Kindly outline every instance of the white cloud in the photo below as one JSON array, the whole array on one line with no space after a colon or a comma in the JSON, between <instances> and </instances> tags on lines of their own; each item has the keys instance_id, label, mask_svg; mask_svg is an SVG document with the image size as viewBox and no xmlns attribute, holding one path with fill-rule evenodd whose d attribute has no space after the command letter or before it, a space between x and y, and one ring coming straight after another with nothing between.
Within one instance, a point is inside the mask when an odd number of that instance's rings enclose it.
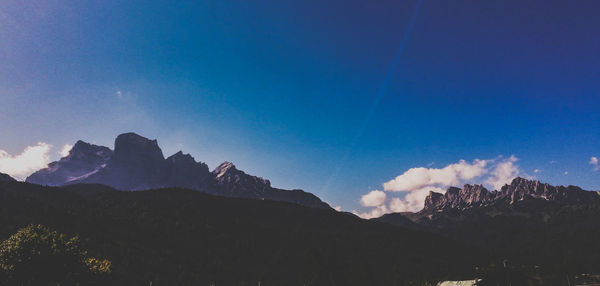
<instances>
[{"instance_id":1,"label":"white cloud","mask_svg":"<svg viewBox=\"0 0 600 286\"><path fill-rule=\"evenodd\" d=\"M469 180L482 175L489 171L485 168L489 161L476 159L473 163L469 163L464 160L460 160L458 163L452 164L440 169L436 168L423 168L425 167L412 168L401 175L390 181L383 184L385 191L414 191L429 186L436 186L434 185L447 186L457 185L465 180Z\"/></svg>"},{"instance_id":2,"label":"white cloud","mask_svg":"<svg viewBox=\"0 0 600 286\"><path fill-rule=\"evenodd\" d=\"M514 178L518 176L520 172L519 167L513 164L519 160L513 155L507 159L497 163L494 169L491 173L492 176L487 179L486 183L493 186L495 190L499 190L502 186L511 182Z\"/></svg>"},{"instance_id":3,"label":"white cloud","mask_svg":"<svg viewBox=\"0 0 600 286\"><path fill-rule=\"evenodd\" d=\"M342 207L340 206L336 206L334 207L333 207L336 211L341 212L342 211Z\"/></svg>"},{"instance_id":4,"label":"white cloud","mask_svg":"<svg viewBox=\"0 0 600 286\"><path fill-rule=\"evenodd\" d=\"M407 193L403 198L393 198L390 200L389 207L390 211L395 212L415 212L420 210L424 207L425 199L429 193L431 191L444 194L446 190L441 188L435 187L426 187L424 188Z\"/></svg>"},{"instance_id":5,"label":"white cloud","mask_svg":"<svg viewBox=\"0 0 600 286\"><path fill-rule=\"evenodd\" d=\"M596 171L600 170L599 161L599 159L597 157L593 156L590 159L589 164L593 166L593 170Z\"/></svg>"},{"instance_id":6,"label":"white cloud","mask_svg":"<svg viewBox=\"0 0 600 286\"><path fill-rule=\"evenodd\" d=\"M389 213L389 211L386 206L387 205L381 205L374 208L369 211L360 213L355 211L353 211L354 214L362 218L367 219L376 218L381 216L387 213Z\"/></svg>"},{"instance_id":7,"label":"white cloud","mask_svg":"<svg viewBox=\"0 0 600 286\"><path fill-rule=\"evenodd\" d=\"M122 91L118 90L116 92L117 97L120 99L124 96L123 95Z\"/></svg>"},{"instance_id":8,"label":"white cloud","mask_svg":"<svg viewBox=\"0 0 600 286\"><path fill-rule=\"evenodd\" d=\"M59 152L63 158L64 157L65 157L69 155L71 150L73 147L73 146L69 144L65 144L67 145L64 145L60 152Z\"/></svg>"},{"instance_id":9,"label":"white cloud","mask_svg":"<svg viewBox=\"0 0 600 286\"><path fill-rule=\"evenodd\" d=\"M541 170L539 169L534 169L533 172L536 173L536 174L541 172Z\"/></svg>"},{"instance_id":10,"label":"white cloud","mask_svg":"<svg viewBox=\"0 0 600 286\"><path fill-rule=\"evenodd\" d=\"M363 195L360 200L361 204L366 207L376 207L384 203L386 199L386 195L385 192L377 190L373 190L367 194Z\"/></svg>"},{"instance_id":11,"label":"white cloud","mask_svg":"<svg viewBox=\"0 0 600 286\"><path fill-rule=\"evenodd\" d=\"M5 150L0 150L0 172L8 174L17 179L22 180L32 173L40 169L47 167L48 163L50 162L49 153L52 146L46 143L40 142L36 146L27 146L22 153L18 155L9 155Z\"/></svg>"},{"instance_id":12,"label":"white cloud","mask_svg":"<svg viewBox=\"0 0 600 286\"><path fill-rule=\"evenodd\" d=\"M365 212L353 212L364 218L377 217L389 212L414 212L422 209L426 197L430 191L444 193L447 188L451 186L459 187L466 183L478 183L486 185L489 189L500 189L504 184L508 184L513 179L521 174L521 169L515 164L519 159L513 155L508 158L500 157L488 160L475 159L471 162L461 160L441 168L430 168L420 167L412 168L393 179L383 184L383 190L387 192L403 192L404 196L387 196L385 192L379 191L373 191L361 197L361 205L373 208Z\"/></svg>"},{"instance_id":13,"label":"white cloud","mask_svg":"<svg viewBox=\"0 0 600 286\"><path fill-rule=\"evenodd\" d=\"M569 173L570 172L566 171L565 170L564 175L568 175Z\"/></svg>"}]
</instances>

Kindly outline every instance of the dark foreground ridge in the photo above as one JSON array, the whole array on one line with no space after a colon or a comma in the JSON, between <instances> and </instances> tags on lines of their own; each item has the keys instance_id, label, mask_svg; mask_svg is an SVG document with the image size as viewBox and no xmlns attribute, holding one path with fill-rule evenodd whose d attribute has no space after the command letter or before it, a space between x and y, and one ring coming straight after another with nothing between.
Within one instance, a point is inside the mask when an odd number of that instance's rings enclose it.
<instances>
[{"instance_id":1,"label":"dark foreground ridge","mask_svg":"<svg viewBox=\"0 0 600 286\"><path fill-rule=\"evenodd\" d=\"M327 209L310 208L283 202L220 197L178 188L132 192L118 191L103 185L71 185L63 187L50 187L18 182L0 182L0 240L5 240L27 225L42 225L70 236L78 235L87 256L110 260L110 274L101 285L150 285L203 285L271 285L423 285L444 279L458 279L471 277L474 268L482 259L474 250L439 236L360 219L352 215Z\"/></svg>"},{"instance_id":2,"label":"dark foreground ridge","mask_svg":"<svg viewBox=\"0 0 600 286\"><path fill-rule=\"evenodd\" d=\"M11 182L15 182L16 180L10 176L6 174L2 173L0 173L0 182L5 181Z\"/></svg>"},{"instance_id":3,"label":"dark foreground ridge","mask_svg":"<svg viewBox=\"0 0 600 286\"><path fill-rule=\"evenodd\" d=\"M269 181L262 178L249 175L239 170L231 163L225 162L211 172L205 163L195 161L193 157L180 151L166 159L156 140L151 140L133 133L126 133L118 136L115 140L115 147L114 152L106 147L94 145L81 141L75 144L69 155L49 164L48 168L37 171L26 179L27 182L43 185L54 186L63 186L72 184L85 183L103 184L121 190L128 190L132 191L173 187L185 188L216 195L234 197L264 199L291 202L306 206L318 208L331 208L313 194L299 190L285 190L272 187Z\"/></svg>"}]
</instances>

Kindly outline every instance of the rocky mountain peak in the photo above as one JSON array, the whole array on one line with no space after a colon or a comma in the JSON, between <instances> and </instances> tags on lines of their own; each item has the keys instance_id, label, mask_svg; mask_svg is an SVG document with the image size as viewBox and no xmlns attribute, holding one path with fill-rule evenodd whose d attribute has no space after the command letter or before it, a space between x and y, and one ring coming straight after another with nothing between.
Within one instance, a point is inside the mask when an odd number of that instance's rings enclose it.
<instances>
[{"instance_id":1,"label":"rocky mountain peak","mask_svg":"<svg viewBox=\"0 0 600 286\"><path fill-rule=\"evenodd\" d=\"M162 151L158 145L157 140L151 140L147 138L141 136L135 133L125 133L117 136L115 140L115 144L114 155L117 158L126 157L124 158L129 158L141 156L146 157L149 159L164 160L164 157Z\"/></svg>"},{"instance_id":2,"label":"rocky mountain peak","mask_svg":"<svg viewBox=\"0 0 600 286\"><path fill-rule=\"evenodd\" d=\"M211 172L216 176L219 185L242 185L246 188L257 190L258 189L262 190L266 188L270 188L270 181L261 177L249 175L242 171L237 169L233 163L226 161L221 164Z\"/></svg>"},{"instance_id":3,"label":"rocky mountain peak","mask_svg":"<svg viewBox=\"0 0 600 286\"><path fill-rule=\"evenodd\" d=\"M80 140L75 143L67 156L62 158L58 161L50 163L47 168L42 169L34 173L26 178L26 182L54 186L58 186L75 181L82 180L94 174L106 166L106 164L114 152L107 147L94 145Z\"/></svg>"},{"instance_id":4,"label":"rocky mountain peak","mask_svg":"<svg viewBox=\"0 0 600 286\"><path fill-rule=\"evenodd\" d=\"M221 177L225 175L229 172L234 171L238 171L233 163L226 161L222 163L211 172L217 176L217 178Z\"/></svg>"},{"instance_id":5,"label":"rocky mountain peak","mask_svg":"<svg viewBox=\"0 0 600 286\"><path fill-rule=\"evenodd\" d=\"M434 207L438 205L444 196L443 194L438 193L431 191L429 191L429 193L425 200L425 209L429 209Z\"/></svg>"},{"instance_id":6,"label":"rocky mountain peak","mask_svg":"<svg viewBox=\"0 0 600 286\"><path fill-rule=\"evenodd\" d=\"M69 153L65 158L76 158L78 159L93 158L97 157L98 158L108 159L113 153L109 148L88 143L81 140L78 140L73 146Z\"/></svg>"},{"instance_id":7,"label":"rocky mountain peak","mask_svg":"<svg viewBox=\"0 0 600 286\"><path fill-rule=\"evenodd\" d=\"M167 162L168 161L172 163L196 163L195 159L189 154L185 154L181 151L178 151L178 152L174 154L167 158Z\"/></svg>"},{"instance_id":8,"label":"rocky mountain peak","mask_svg":"<svg viewBox=\"0 0 600 286\"><path fill-rule=\"evenodd\" d=\"M73 146L70 152L84 152L92 148L92 144L85 142L81 140L78 140Z\"/></svg>"},{"instance_id":9,"label":"rocky mountain peak","mask_svg":"<svg viewBox=\"0 0 600 286\"><path fill-rule=\"evenodd\" d=\"M584 201L588 199L597 199L597 196L590 196L591 192L585 191L580 188L571 186L567 187L561 186L553 186L546 183L541 183L536 180L529 180L521 178L515 178L510 185L506 185L501 188L500 196L508 200L512 203L530 198L535 198L548 200L571 201Z\"/></svg>"},{"instance_id":10,"label":"rocky mountain peak","mask_svg":"<svg viewBox=\"0 0 600 286\"><path fill-rule=\"evenodd\" d=\"M530 180L520 177L516 177L518 178L513 179L510 184L508 184L502 187L501 190L515 190L534 191L540 187L547 187L551 185L547 184L541 184L540 181L536 180Z\"/></svg>"}]
</instances>

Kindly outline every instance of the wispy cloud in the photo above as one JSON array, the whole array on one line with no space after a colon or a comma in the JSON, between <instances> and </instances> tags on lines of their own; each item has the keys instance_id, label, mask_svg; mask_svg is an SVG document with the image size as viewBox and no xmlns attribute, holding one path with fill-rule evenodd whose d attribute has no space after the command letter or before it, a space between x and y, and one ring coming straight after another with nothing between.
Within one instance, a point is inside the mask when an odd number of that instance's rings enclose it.
<instances>
[{"instance_id":1,"label":"wispy cloud","mask_svg":"<svg viewBox=\"0 0 600 286\"><path fill-rule=\"evenodd\" d=\"M507 158L498 157L494 159L484 160L476 159L471 162L461 160L456 163L450 164L442 168L433 168L419 167L411 168L402 174L387 182L383 183L383 191L375 190L361 196L361 204L365 207L372 208L365 212L353 212L364 218L377 217L389 212L417 211L423 208L425 198L430 191L442 193L450 186L460 186L466 183L481 183L492 189L499 189L503 186L522 173L517 163L518 158L513 155ZM399 196L392 195L398 193L402 194Z\"/></svg>"},{"instance_id":2,"label":"wispy cloud","mask_svg":"<svg viewBox=\"0 0 600 286\"><path fill-rule=\"evenodd\" d=\"M17 155L11 155L4 150L0 150L0 172L5 173L19 180L23 180L32 173L47 166L50 161L49 153L52 146L44 142L40 142L35 145L26 147L22 153Z\"/></svg>"},{"instance_id":3,"label":"wispy cloud","mask_svg":"<svg viewBox=\"0 0 600 286\"><path fill-rule=\"evenodd\" d=\"M518 176L520 173L519 167L515 163L519 160L513 155L508 158L497 163L496 164L489 178L485 182L493 187L494 189L499 190L502 186L511 182L511 180Z\"/></svg>"},{"instance_id":4,"label":"wispy cloud","mask_svg":"<svg viewBox=\"0 0 600 286\"><path fill-rule=\"evenodd\" d=\"M73 146L69 144L65 144L67 145L64 145L60 152L59 152L61 156L61 157L65 157L69 155L70 152L73 147Z\"/></svg>"},{"instance_id":5,"label":"wispy cloud","mask_svg":"<svg viewBox=\"0 0 600 286\"><path fill-rule=\"evenodd\" d=\"M593 170L596 171L600 170L599 161L598 157L592 156L589 161L589 164L593 166Z\"/></svg>"}]
</instances>

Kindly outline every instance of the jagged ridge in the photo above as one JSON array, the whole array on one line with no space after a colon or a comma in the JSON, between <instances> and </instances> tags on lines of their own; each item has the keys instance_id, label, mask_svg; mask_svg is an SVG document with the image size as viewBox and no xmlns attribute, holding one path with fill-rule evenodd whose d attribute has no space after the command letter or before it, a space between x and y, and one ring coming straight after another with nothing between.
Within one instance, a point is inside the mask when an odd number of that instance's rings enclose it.
<instances>
[{"instance_id":1,"label":"jagged ridge","mask_svg":"<svg viewBox=\"0 0 600 286\"><path fill-rule=\"evenodd\" d=\"M511 183L502 187L500 191L490 191L481 185L471 185L467 184L461 189L454 187L450 187L445 194L430 192L425 201L424 210L435 209L462 209L472 207L480 207L494 202L503 201L511 204L517 201L521 201L527 199L540 199L556 201L581 202L596 201L600 201L600 196L595 192L586 191L576 186L555 186L535 180L528 180L517 176Z\"/></svg>"},{"instance_id":2,"label":"jagged ridge","mask_svg":"<svg viewBox=\"0 0 600 286\"><path fill-rule=\"evenodd\" d=\"M272 187L269 180L249 175L238 169L230 162L224 162L211 172L205 163L198 162L189 154L185 154L180 151L165 159L156 139L151 140L134 133L125 133L116 137L114 145L114 152L106 147L93 145L82 141L77 142L68 156L50 164L48 168L37 171L26 179L27 182L44 185L57 186L80 183L95 183L107 185L120 190L140 190L173 187L187 188L212 194L224 196L275 200L291 202L307 206L321 208L331 208L312 194L299 190L285 190Z\"/></svg>"}]
</instances>

